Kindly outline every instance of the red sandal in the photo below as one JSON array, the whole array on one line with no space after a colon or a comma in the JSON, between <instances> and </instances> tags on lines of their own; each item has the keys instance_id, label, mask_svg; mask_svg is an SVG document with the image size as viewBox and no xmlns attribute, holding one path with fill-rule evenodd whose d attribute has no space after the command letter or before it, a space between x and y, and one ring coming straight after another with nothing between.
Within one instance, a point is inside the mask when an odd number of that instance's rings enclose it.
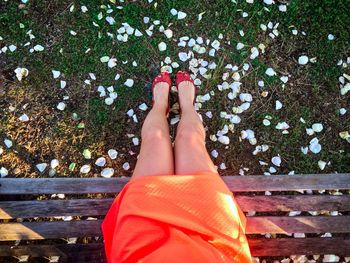
<instances>
[{"instance_id":1,"label":"red sandal","mask_svg":"<svg viewBox=\"0 0 350 263\"><path fill-rule=\"evenodd\" d=\"M184 81L188 81L192 83L194 86L194 99L193 104L195 103L196 95L196 88L194 84L194 82L189 73L184 71L179 71L178 73L177 71L176 78L176 84L178 89L180 83Z\"/></svg>"},{"instance_id":2,"label":"red sandal","mask_svg":"<svg viewBox=\"0 0 350 263\"><path fill-rule=\"evenodd\" d=\"M167 72L163 72L156 76L152 83L151 91L152 95L152 102L154 105L154 93L153 95L155 85L161 82L166 82L169 86L169 91L171 87L171 80L169 72L165 71ZM170 109L168 105L168 108L166 114L167 116L168 114Z\"/></svg>"}]
</instances>

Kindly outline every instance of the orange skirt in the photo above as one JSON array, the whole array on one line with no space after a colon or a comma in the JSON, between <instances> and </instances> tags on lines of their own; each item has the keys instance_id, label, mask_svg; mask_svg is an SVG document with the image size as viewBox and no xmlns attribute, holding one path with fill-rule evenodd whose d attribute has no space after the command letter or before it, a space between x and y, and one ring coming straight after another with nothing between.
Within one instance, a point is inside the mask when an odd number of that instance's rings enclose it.
<instances>
[{"instance_id":1,"label":"orange skirt","mask_svg":"<svg viewBox=\"0 0 350 263\"><path fill-rule=\"evenodd\" d=\"M237 205L231 193L218 174L199 174L195 175L168 175L140 177L132 180L127 184L116 198L107 214L102 226L107 259L109 263L130 262L149 262L153 263L162 262L199 262L203 263L210 262L251 262L251 257L245 233L245 217Z\"/></svg>"}]
</instances>

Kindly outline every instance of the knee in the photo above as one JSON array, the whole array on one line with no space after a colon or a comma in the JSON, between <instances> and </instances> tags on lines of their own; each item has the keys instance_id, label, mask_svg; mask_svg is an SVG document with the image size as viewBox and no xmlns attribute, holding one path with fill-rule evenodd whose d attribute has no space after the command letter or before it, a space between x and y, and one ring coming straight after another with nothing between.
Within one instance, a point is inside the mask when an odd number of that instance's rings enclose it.
<instances>
[{"instance_id":1,"label":"knee","mask_svg":"<svg viewBox=\"0 0 350 263\"><path fill-rule=\"evenodd\" d=\"M143 142L144 141L156 141L154 142L161 140L170 138L169 137L169 133L163 129L159 127L153 126L155 127L149 127L146 129L142 129L141 134Z\"/></svg>"},{"instance_id":2,"label":"knee","mask_svg":"<svg viewBox=\"0 0 350 263\"><path fill-rule=\"evenodd\" d=\"M200 142L204 142L205 140L205 131L203 127L198 125L194 125L192 126L180 127L180 130L178 127L176 138L175 140L177 141L182 140L180 141L184 141L189 144L196 144Z\"/></svg>"}]
</instances>

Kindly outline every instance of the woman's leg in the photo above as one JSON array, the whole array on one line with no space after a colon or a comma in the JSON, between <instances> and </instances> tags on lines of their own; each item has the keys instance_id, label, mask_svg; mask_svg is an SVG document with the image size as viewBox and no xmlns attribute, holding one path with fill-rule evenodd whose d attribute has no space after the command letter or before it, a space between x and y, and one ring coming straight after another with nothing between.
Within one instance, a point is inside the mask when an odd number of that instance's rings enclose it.
<instances>
[{"instance_id":1,"label":"woman's leg","mask_svg":"<svg viewBox=\"0 0 350 263\"><path fill-rule=\"evenodd\" d=\"M194 90L195 88L191 82L187 81L182 81L178 88L181 111L181 119L177 128L177 133L175 141L175 174L192 174L202 172L216 173L217 171L207 151L205 144L205 131L202 123L193 105L194 97Z\"/></svg>"},{"instance_id":2,"label":"woman's leg","mask_svg":"<svg viewBox=\"0 0 350 263\"><path fill-rule=\"evenodd\" d=\"M169 133L169 129L166 114L168 106L168 98L169 92L168 83L163 82L156 84L153 92L154 100L155 102L151 110L148 114L143 124L141 134L142 140L140 153L136 165L132 178L136 178L141 176L154 175L174 174L174 160L172 147Z\"/></svg>"}]
</instances>

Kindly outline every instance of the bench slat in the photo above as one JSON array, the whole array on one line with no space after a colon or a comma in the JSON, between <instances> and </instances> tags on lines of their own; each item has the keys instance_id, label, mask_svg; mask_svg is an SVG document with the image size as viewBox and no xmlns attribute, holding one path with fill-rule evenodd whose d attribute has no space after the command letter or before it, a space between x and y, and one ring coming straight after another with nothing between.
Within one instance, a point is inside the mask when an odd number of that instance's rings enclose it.
<instances>
[{"instance_id":1,"label":"bench slat","mask_svg":"<svg viewBox=\"0 0 350 263\"><path fill-rule=\"evenodd\" d=\"M246 234L263 233L274 233L278 234L297 233L323 233L327 232L334 233L345 233L349 232L350 216L297 216L293 217L285 216L258 216L254 217L247 217Z\"/></svg>"},{"instance_id":2,"label":"bench slat","mask_svg":"<svg viewBox=\"0 0 350 263\"><path fill-rule=\"evenodd\" d=\"M294 217L282 216L260 216L256 217L247 217L246 234L272 233L278 233L282 234L291 233L323 233L327 232L336 233L347 233L349 230L350 220L350 216L338 216L334 217L328 216L319 216L315 217L311 216L298 216ZM85 236L101 236L100 225L103 220L82 220L78 221L62 221L40 222L6 223L0 223L0 240L4 241L25 239L26 240L44 239L57 238L76 237Z\"/></svg>"},{"instance_id":3,"label":"bench slat","mask_svg":"<svg viewBox=\"0 0 350 263\"><path fill-rule=\"evenodd\" d=\"M51 194L56 193L77 194L100 193L115 193L120 192L122 188L129 179L125 177L119 178L31 178L2 178L0 182L0 194ZM267 191L286 191L303 190L307 189L311 190L330 189L350 189L350 173L343 174L327 174L293 175L256 176L222 176L223 179L231 191L236 192Z\"/></svg>"},{"instance_id":4,"label":"bench slat","mask_svg":"<svg viewBox=\"0 0 350 263\"><path fill-rule=\"evenodd\" d=\"M66 244L44 245L30 245L12 246L4 245L0 246L0 257L16 257L24 255L28 255L39 258L39 257L60 256L60 262L95 262L102 263L106 262L105 257L104 247L102 243L91 243L89 244Z\"/></svg>"},{"instance_id":5,"label":"bench slat","mask_svg":"<svg viewBox=\"0 0 350 263\"><path fill-rule=\"evenodd\" d=\"M90 216L105 215L114 199L112 198L104 199L83 199L61 200L29 201L8 201L0 202L0 219L10 219L21 218L42 217L65 216ZM312 211L316 210L345 211L350 211L350 195L341 196L319 195L315 196L307 195L280 195L278 196L237 196L235 197L239 205L244 212L249 211L265 212L284 211Z\"/></svg>"},{"instance_id":6,"label":"bench slat","mask_svg":"<svg viewBox=\"0 0 350 263\"><path fill-rule=\"evenodd\" d=\"M10 223L0 223L0 241L19 240L37 240L57 238L77 237L88 236L101 236L100 225L101 227L102 220L82 220L78 221L68 221L34 222Z\"/></svg>"},{"instance_id":7,"label":"bench slat","mask_svg":"<svg viewBox=\"0 0 350 263\"><path fill-rule=\"evenodd\" d=\"M341 256L350 256L350 237L333 237L331 238L298 238L254 239L248 238L249 245L251 250L252 256L277 256L300 255L312 255L335 254ZM0 246L0 256L5 257L14 257L24 255L30 255L33 257L56 256L61 256L63 262L75 259L80 261L78 262L94 262L89 259L90 256L94 259L101 259L100 263L105 262L104 248L102 243L96 243L92 244L68 244L46 245L32 245L12 246L6 245Z\"/></svg>"},{"instance_id":8,"label":"bench slat","mask_svg":"<svg viewBox=\"0 0 350 263\"><path fill-rule=\"evenodd\" d=\"M287 238L265 239L247 239L253 256L277 256L300 255L317 255L334 254L340 256L350 256L350 237L333 237L331 238Z\"/></svg>"},{"instance_id":9,"label":"bench slat","mask_svg":"<svg viewBox=\"0 0 350 263\"><path fill-rule=\"evenodd\" d=\"M327 195L280 195L276 196L235 196L235 198L240 207L244 211L271 212L278 211L318 211L322 210L333 211L350 211L350 195L337 196Z\"/></svg>"},{"instance_id":10,"label":"bench slat","mask_svg":"<svg viewBox=\"0 0 350 263\"><path fill-rule=\"evenodd\" d=\"M90 216L105 215L107 212L114 199L112 198L108 198L104 199L82 199L60 200L31 201L8 201L0 202L0 219L10 219L20 218L41 217L66 216Z\"/></svg>"}]
</instances>

